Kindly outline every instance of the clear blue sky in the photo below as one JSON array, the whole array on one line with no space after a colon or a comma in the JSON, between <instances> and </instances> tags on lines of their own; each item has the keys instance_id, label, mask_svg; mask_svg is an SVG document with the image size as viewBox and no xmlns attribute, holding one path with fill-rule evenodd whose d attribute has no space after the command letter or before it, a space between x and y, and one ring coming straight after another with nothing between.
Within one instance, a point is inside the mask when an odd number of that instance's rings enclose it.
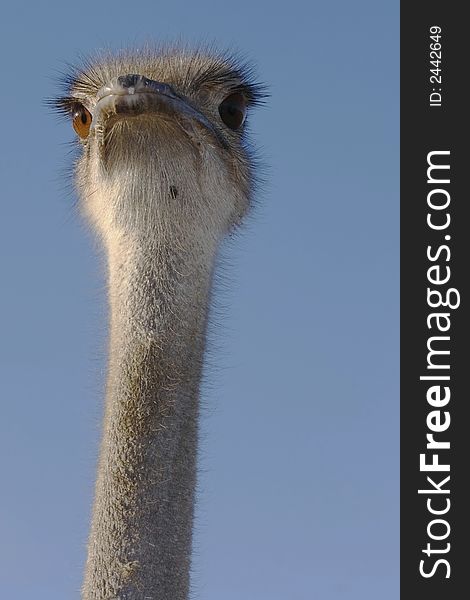
<instances>
[{"instance_id":1,"label":"clear blue sky","mask_svg":"<svg viewBox=\"0 0 470 600\"><path fill-rule=\"evenodd\" d=\"M252 117L254 136L269 167L268 184L246 232L231 245L226 273L231 284L221 297L224 307L213 337L220 350L213 353L205 391L200 486L195 543L195 597L204 600L389 600L398 598L398 128L398 75L399 1L346 0L307 2L246 1L149 2L52 2L9 3L2 8L0 39L2 62L1 120L0 301L0 574L2 598L48 600L78 599L90 516L100 424L106 332L104 290L101 268L90 236L76 214L75 199L65 188L63 173L70 161L68 142L74 138L72 128L49 114L41 102L57 92L53 78L64 63L103 46L119 47L145 40L216 40L220 46L237 48L256 61L258 74L270 86L271 100Z\"/></svg>"}]
</instances>

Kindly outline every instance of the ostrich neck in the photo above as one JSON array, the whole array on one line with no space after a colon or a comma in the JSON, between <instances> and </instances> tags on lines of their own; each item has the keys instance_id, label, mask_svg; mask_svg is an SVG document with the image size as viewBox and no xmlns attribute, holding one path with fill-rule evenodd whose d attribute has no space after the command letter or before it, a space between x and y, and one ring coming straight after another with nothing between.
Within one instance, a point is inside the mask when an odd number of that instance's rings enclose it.
<instances>
[{"instance_id":1,"label":"ostrich neck","mask_svg":"<svg viewBox=\"0 0 470 600\"><path fill-rule=\"evenodd\" d=\"M109 361L103 434L83 593L84 600L184 600L188 597L191 539L196 471L198 392L202 363L214 248L204 251L174 241L179 236L184 243L184 235L167 231L162 238L169 241L146 241L157 236L136 236L116 235L107 243L109 276L110 328Z\"/></svg>"}]
</instances>

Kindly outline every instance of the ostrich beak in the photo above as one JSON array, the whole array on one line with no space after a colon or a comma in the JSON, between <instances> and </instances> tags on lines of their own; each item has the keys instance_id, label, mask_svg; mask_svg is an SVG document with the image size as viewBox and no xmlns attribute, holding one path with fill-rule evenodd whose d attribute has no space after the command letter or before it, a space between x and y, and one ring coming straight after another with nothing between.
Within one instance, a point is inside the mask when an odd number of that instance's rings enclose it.
<instances>
[{"instance_id":1,"label":"ostrich beak","mask_svg":"<svg viewBox=\"0 0 470 600\"><path fill-rule=\"evenodd\" d=\"M227 148L227 144L218 130L207 117L197 110L184 98L176 94L172 88L167 84L152 80L137 74L130 74L113 78L110 82L99 90L96 96L96 104L92 114L93 118L91 128L100 133L120 119L146 114L154 114L178 122L188 134L194 133L194 124L198 124L208 131L223 148Z\"/></svg>"}]
</instances>

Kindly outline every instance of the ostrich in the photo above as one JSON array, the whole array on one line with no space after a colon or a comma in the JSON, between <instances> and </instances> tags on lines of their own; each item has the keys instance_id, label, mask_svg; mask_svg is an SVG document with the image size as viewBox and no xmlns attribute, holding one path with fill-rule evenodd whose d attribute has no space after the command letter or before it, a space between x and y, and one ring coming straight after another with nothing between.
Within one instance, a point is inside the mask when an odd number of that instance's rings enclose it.
<instances>
[{"instance_id":1,"label":"ostrich","mask_svg":"<svg viewBox=\"0 0 470 600\"><path fill-rule=\"evenodd\" d=\"M172 48L99 55L90 59L66 78L66 94L54 101L59 110L70 117L81 147L75 170L81 209L101 242L107 259L107 276L110 317L109 350L103 430L82 595L84 600L186 600L188 596L196 469L200 380L214 267L221 240L241 222L250 205L254 180L253 160L246 146L245 117L264 95L261 87L254 82L249 68L226 55Z\"/></svg>"}]
</instances>

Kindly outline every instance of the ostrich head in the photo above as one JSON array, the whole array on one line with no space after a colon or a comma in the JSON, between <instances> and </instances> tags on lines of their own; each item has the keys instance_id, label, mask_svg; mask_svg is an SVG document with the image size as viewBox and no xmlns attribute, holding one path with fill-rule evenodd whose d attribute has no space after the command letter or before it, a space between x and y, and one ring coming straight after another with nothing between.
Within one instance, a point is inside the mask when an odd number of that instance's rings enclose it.
<instances>
[{"instance_id":1,"label":"ostrich head","mask_svg":"<svg viewBox=\"0 0 470 600\"><path fill-rule=\"evenodd\" d=\"M77 182L84 212L105 239L114 230L128 235L171 235L172 240L217 240L239 222L249 207L253 181L252 162L245 139L247 113L263 96L261 88L253 82L250 70L229 58L209 53L170 50L155 52L148 51L105 55L91 60L67 78L67 94L56 101L59 109L71 117L82 151L76 168Z\"/></svg>"}]
</instances>

